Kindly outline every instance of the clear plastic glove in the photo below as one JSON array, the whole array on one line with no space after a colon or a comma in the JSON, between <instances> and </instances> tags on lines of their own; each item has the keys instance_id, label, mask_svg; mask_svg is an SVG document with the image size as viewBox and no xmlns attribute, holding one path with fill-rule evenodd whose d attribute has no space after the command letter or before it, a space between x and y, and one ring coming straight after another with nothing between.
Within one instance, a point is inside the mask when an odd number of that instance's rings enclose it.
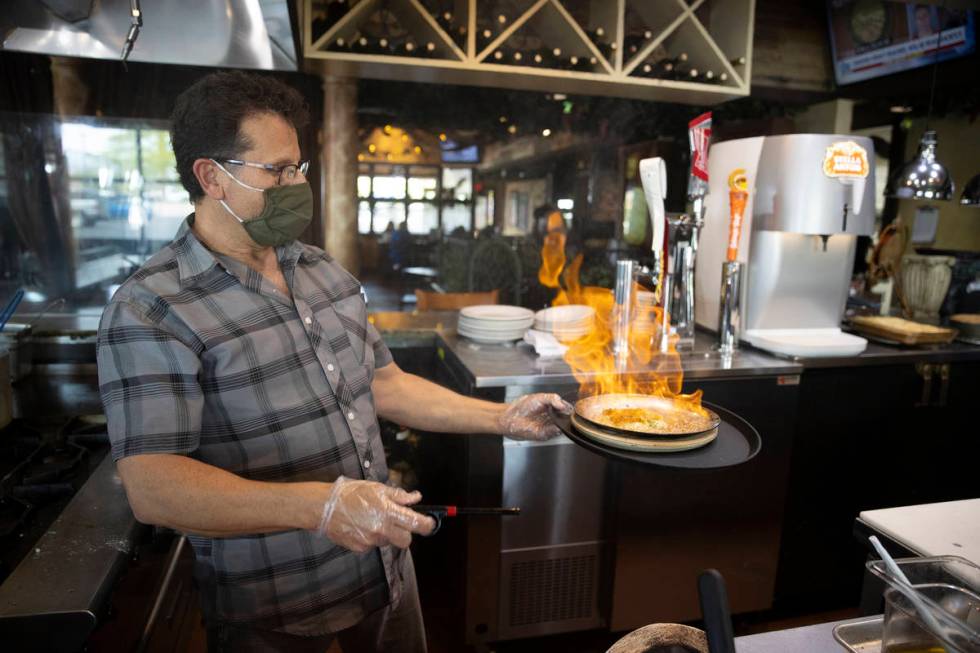
<instances>
[{"instance_id":1,"label":"clear plastic glove","mask_svg":"<svg viewBox=\"0 0 980 653\"><path fill-rule=\"evenodd\" d=\"M435 528L434 520L407 507L419 502L422 496L418 492L410 493L374 481L354 480L341 476L335 481L330 495L325 503L318 531L335 543L355 552L362 553L372 548L390 544L405 549L411 544L412 532L428 536Z\"/></svg>"},{"instance_id":2,"label":"clear plastic glove","mask_svg":"<svg viewBox=\"0 0 980 653\"><path fill-rule=\"evenodd\" d=\"M552 410L569 416L574 408L557 394L542 394L526 395L509 404L499 419L501 433L506 437L515 440L534 440L538 441L547 440L560 434L560 429L552 422Z\"/></svg>"}]
</instances>

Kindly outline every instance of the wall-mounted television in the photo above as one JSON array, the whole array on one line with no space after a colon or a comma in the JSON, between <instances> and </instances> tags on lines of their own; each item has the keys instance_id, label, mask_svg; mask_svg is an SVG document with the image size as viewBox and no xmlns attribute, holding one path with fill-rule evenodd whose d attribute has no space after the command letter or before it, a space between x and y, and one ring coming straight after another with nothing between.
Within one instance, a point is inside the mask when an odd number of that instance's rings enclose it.
<instances>
[{"instance_id":1,"label":"wall-mounted television","mask_svg":"<svg viewBox=\"0 0 980 653\"><path fill-rule=\"evenodd\" d=\"M838 84L844 85L927 65L973 53L976 47L975 30L975 12L964 9L947 9L931 4L890 0L828 0L828 15L835 75Z\"/></svg>"}]
</instances>

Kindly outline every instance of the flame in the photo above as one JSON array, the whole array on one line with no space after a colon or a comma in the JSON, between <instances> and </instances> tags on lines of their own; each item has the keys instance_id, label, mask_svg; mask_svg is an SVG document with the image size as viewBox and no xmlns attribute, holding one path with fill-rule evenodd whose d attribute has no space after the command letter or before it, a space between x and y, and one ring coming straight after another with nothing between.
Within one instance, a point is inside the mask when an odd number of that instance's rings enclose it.
<instances>
[{"instance_id":1,"label":"flame","mask_svg":"<svg viewBox=\"0 0 980 653\"><path fill-rule=\"evenodd\" d=\"M579 396L621 393L651 395L671 399L682 408L706 415L701 406L701 389L688 394L682 394L683 372L680 357L675 347L676 337L670 339L667 353L662 353L656 345L663 316L662 309L651 302L638 302L639 292L646 289L638 284L634 286L629 352L627 361L618 360L612 351L614 315L617 309L612 291L606 288L580 285L580 271L583 261L582 254L577 255L567 267L565 252L566 234L560 213L554 211L548 219L548 229L541 252L542 262L538 277L543 286L558 289L551 306L578 304L590 306L595 310L595 321L589 333L575 340L565 343L569 348L564 357L580 385ZM642 369L639 373L623 374L624 369Z\"/></svg>"},{"instance_id":2,"label":"flame","mask_svg":"<svg viewBox=\"0 0 980 653\"><path fill-rule=\"evenodd\" d=\"M542 249L542 262L538 276L540 282L544 287L555 288L559 287L558 278L566 263L565 248L566 238L561 213L555 212L548 217L547 232Z\"/></svg>"}]
</instances>

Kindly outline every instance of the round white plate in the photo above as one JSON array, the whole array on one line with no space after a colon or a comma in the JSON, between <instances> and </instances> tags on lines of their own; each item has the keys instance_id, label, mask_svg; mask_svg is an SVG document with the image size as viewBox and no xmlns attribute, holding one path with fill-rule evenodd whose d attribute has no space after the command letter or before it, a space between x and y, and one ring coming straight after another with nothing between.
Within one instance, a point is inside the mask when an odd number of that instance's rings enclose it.
<instances>
[{"instance_id":1,"label":"round white plate","mask_svg":"<svg viewBox=\"0 0 980 653\"><path fill-rule=\"evenodd\" d=\"M552 324L589 324L594 322L594 316L590 315L580 318L558 319L553 319L546 316L536 315L534 319L537 322Z\"/></svg>"},{"instance_id":2,"label":"round white plate","mask_svg":"<svg viewBox=\"0 0 980 653\"><path fill-rule=\"evenodd\" d=\"M620 449L645 452L657 452L661 453L686 451L704 446L715 440L719 431L718 426L703 433L684 438L656 439L645 437L632 437L605 431L588 424L573 414L571 418L571 425L582 435L606 445Z\"/></svg>"},{"instance_id":3,"label":"round white plate","mask_svg":"<svg viewBox=\"0 0 980 653\"><path fill-rule=\"evenodd\" d=\"M506 305L479 305L462 308L459 315L472 319L492 321L507 321L514 320L518 321L532 319L533 321L534 312L523 307Z\"/></svg>"},{"instance_id":4,"label":"round white plate","mask_svg":"<svg viewBox=\"0 0 980 653\"><path fill-rule=\"evenodd\" d=\"M490 329L461 324L456 326L458 331L465 331L482 335L491 336L502 336L510 334L524 334L530 327L530 325L518 325L507 328L494 328Z\"/></svg>"},{"instance_id":5,"label":"round white plate","mask_svg":"<svg viewBox=\"0 0 980 653\"><path fill-rule=\"evenodd\" d=\"M514 334L519 334L522 336L528 329L523 327L519 328L505 329L486 329L476 328L463 325L457 327L457 331L471 333L489 337L507 337Z\"/></svg>"},{"instance_id":6,"label":"round white plate","mask_svg":"<svg viewBox=\"0 0 980 653\"><path fill-rule=\"evenodd\" d=\"M474 319L468 318L461 316L458 321L457 325L482 329L513 329L530 327L533 323L533 319L518 320L498 321Z\"/></svg>"},{"instance_id":7,"label":"round white plate","mask_svg":"<svg viewBox=\"0 0 980 653\"><path fill-rule=\"evenodd\" d=\"M464 337L479 343L486 344L494 344L510 342L520 340L523 336L523 334L512 336L514 337L489 336L459 331L459 334Z\"/></svg>"},{"instance_id":8,"label":"round white plate","mask_svg":"<svg viewBox=\"0 0 980 653\"><path fill-rule=\"evenodd\" d=\"M592 324L542 324L535 322L533 327L539 331L549 331L552 333L556 333L560 331L579 331L586 333L592 330Z\"/></svg>"}]
</instances>

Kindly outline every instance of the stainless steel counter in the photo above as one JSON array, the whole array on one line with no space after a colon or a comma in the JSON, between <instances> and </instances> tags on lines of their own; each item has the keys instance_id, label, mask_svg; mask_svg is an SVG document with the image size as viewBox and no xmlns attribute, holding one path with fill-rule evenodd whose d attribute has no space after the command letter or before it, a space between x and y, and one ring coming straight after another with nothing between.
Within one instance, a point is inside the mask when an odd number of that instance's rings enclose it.
<instances>
[{"instance_id":1,"label":"stainless steel counter","mask_svg":"<svg viewBox=\"0 0 980 653\"><path fill-rule=\"evenodd\" d=\"M522 342L497 345L482 345L456 335L456 312L435 312L431 313L380 313L372 315L372 320L390 346L413 342L419 344L430 342L450 353L462 364L473 388L488 388L514 386L529 387L572 385L578 382L567 363L561 358L543 359L537 356L532 347ZM686 379L716 379L741 377L799 375L803 370L803 365L796 361L779 358L747 347L726 360L711 349L715 339L709 334L697 333L694 352L684 352L680 358L680 366ZM640 374L650 371L648 366L629 368L626 374ZM677 371L677 367L659 369L665 373Z\"/></svg>"},{"instance_id":2,"label":"stainless steel counter","mask_svg":"<svg viewBox=\"0 0 980 653\"><path fill-rule=\"evenodd\" d=\"M372 314L372 320L391 347L433 344L452 354L465 370L473 387L484 388L513 386L530 387L561 385L577 383L569 367L561 358L540 359L529 345L521 342L503 345L481 345L456 335L457 312L400 313L389 312ZM808 369L885 365L923 362L942 363L980 361L980 346L955 342L950 344L916 348L885 345L869 342L867 350L858 356L800 359L778 356L746 345L731 359L725 360L712 350L716 338L710 333L697 332L694 352L682 354L680 360L685 379L719 379L743 377L797 375ZM646 367L627 370L635 374L646 372Z\"/></svg>"},{"instance_id":3,"label":"stainless steel counter","mask_svg":"<svg viewBox=\"0 0 980 653\"><path fill-rule=\"evenodd\" d=\"M481 345L460 337L453 331L440 331L440 344L452 352L473 376L475 387L564 385L577 383L568 364L560 358L540 359L529 345L520 342L512 345ZM798 362L777 358L756 350L744 349L726 360L710 349L714 341L710 336L698 334L693 352L681 354L679 362L685 379L715 379L741 377L799 375L804 367ZM649 371L651 367L643 366L627 369L626 374L641 374ZM663 373L679 371L677 367L664 367L657 370Z\"/></svg>"},{"instance_id":4,"label":"stainless steel counter","mask_svg":"<svg viewBox=\"0 0 980 653\"><path fill-rule=\"evenodd\" d=\"M0 587L0 640L10 643L19 651L18 644L44 642L47 650L80 650L97 621L97 614L103 605L130 552L137 523L131 511L111 457L107 454L81 489L35 546L34 552L22 561Z\"/></svg>"}]
</instances>

